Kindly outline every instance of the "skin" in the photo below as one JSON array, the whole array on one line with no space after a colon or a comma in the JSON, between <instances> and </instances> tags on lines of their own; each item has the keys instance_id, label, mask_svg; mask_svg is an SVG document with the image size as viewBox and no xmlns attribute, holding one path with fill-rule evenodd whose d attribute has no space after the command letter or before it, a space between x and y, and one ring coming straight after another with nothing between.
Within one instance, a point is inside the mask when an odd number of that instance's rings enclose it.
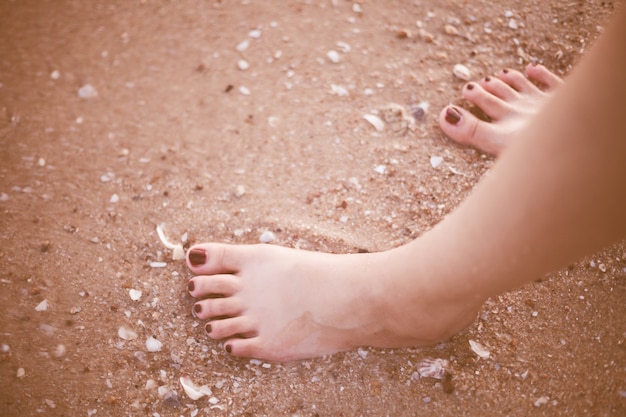
<instances>
[{"instance_id":1,"label":"skin","mask_svg":"<svg viewBox=\"0 0 626 417\"><path fill-rule=\"evenodd\" d=\"M455 125L442 120L442 128L451 138L500 155L499 160L464 202L435 227L409 244L381 253L336 255L295 250L271 245L228 245L210 242L189 248L187 263L196 276L189 281L190 295L199 299L193 309L197 318L207 321L208 337L224 341L225 349L233 355L283 361L315 357L360 346L397 347L431 344L454 335L471 323L487 298L518 287L626 236L626 128L620 111L626 98L626 50L622 45L626 35L626 11L620 10L611 25L562 87L559 80L538 79L529 67L528 76L556 92L550 96L535 94L542 109L532 117L521 117L519 112L495 112L529 101L530 96L500 74L497 78L516 92L517 96L501 97L485 79L464 94L472 102L485 108L495 123L482 123L463 110ZM505 105L492 105L497 97Z\"/></svg>"}]
</instances>

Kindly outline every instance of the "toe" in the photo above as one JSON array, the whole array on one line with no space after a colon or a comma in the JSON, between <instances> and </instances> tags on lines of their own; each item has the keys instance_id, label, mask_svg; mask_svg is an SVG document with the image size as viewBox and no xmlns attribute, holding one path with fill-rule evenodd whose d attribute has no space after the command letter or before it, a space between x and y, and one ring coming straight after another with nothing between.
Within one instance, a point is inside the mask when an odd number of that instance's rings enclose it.
<instances>
[{"instance_id":1,"label":"toe","mask_svg":"<svg viewBox=\"0 0 626 417\"><path fill-rule=\"evenodd\" d=\"M550 71L542 65L538 64L529 64L526 68L526 72L529 79L540 83L544 85L548 91L552 90L561 85L564 81L558 76Z\"/></svg>"},{"instance_id":2,"label":"toe","mask_svg":"<svg viewBox=\"0 0 626 417\"><path fill-rule=\"evenodd\" d=\"M209 275L221 273L235 273L239 271L241 253L244 249L244 246L239 246L214 243L205 243L191 247L187 253L187 264L192 271L197 274L204 274Z\"/></svg>"},{"instance_id":3,"label":"toe","mask_svg":"<svg viewBox=\"0 0 626 417\"><path fill-rule=\"evenodd\" d=\"M496 155L502 150L502 146L492 125L479 119L468 111L459 108L455 106L448 106L442 110L439 116L439 124L446 135L451 139L461 144L470 145L474 146L488 153Z\"/></svg>"},{"instance_id":4,"label":"toe","mask_svg":"<svg viewBox=\"0 0 626 417\"><path fill-rule=\"evenodd\" d=\"M260 345L260 341L259 337L245 339L243 338L231 338L224 342L224 347L226 351L234 356L253 358L257 358L272 359L263 354L263 350Z\"/></svg>"},{"instance_id":5,"label":"toe","mask_svg":"<svg viewBox=\"0 0 626 417\"><path fill-rule=\"evenodd\" d=\"M225 298L211 298L197 301L193 307L193 312L196 317L204 320L219 317L229 317L236 316L242 313L244 309L242 303L238 298L232 297L227 297Z\"/></svg>"},{"instance_id":6,"label":"toe","mask_svg":"<svg viewBox=\"0 0 626 417\"><path fill-rule=\"evenodd\" d=\"M524 94L539 94L540 92L539 88L532 83L525 75L518 71L509 69L504 69L498 74L498 78L503 81L509 85L517 91Z\"/></svg>"},{"instance_id":7,"label":"toe","mask_svg":"<svg viewBox=\"0 0 626 417\"><path fill-rule=\"evenodd\" d=\"M219 340L229 338L236 336L241 336L245 338L257 337L256 323L251 318L244 316L230 318L219 320L214 320L208 323L205 327L207 334L213 339Z\"/></svg>"},{"instance_id":8,"label":"toe","mask_svg":"<svg viewBox=\"0 0 626 417\"><path fill-rule=\"evenodd\" d=\"M229 296L233 295L241 290L241 282L239 278L233 275L225 274L206 276L203 275L195 277L189 280L188 289L191 296L195 298L201 298L214 295Z\"/></svg>"},{"instance_id":9,"label":"toe","mask_svg":"<svg viewBox=\"0 0 626 417\"><path fill-rule=\"evenodd\" d=\"M518 99L519 95L513 88L498 78L496 77L486 77L480 83L483 88L490 93L503 100L507 102L510 102Z\"/></svg>"},{"instance_id":10,"label":"toe","mask_svg":"<svg viewBox=\"0 0 626 417\"><path fill-rule=\"evenodd\" d=\"M510 107L506 102L487 91L480 85L475 83L468 83L463 90L463 96L471 103L477 106L486 114L490 117L495 120L501 119L505 115L510 112Z\"/></svg>"}]
</instances>

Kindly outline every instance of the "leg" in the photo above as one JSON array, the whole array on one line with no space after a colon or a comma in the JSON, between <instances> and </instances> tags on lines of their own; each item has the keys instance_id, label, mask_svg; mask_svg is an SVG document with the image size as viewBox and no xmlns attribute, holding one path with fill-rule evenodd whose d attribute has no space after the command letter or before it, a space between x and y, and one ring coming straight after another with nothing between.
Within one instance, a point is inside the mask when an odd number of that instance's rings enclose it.
<instances>
[{"instance_id":1,"label":"leg","mask_svg":"<svg viewBox=\"0 0 626 417\"><path fill-rule=\"evenodd\" d=\"M626 124L621 121L626 94L626 52L621 41L626 38L626 10L621 10L614 22L568 79L568 83L543 105L542 111L517 135L524 140L513 140L491 171L460 206L433 229L407 245L377 254L337 255L307 252L267 245L239 246L204 244L190 248L187 264L196 275L188 284L191 295L200 299L193 308L200 319L210 319L207 330L211 338L224 339L226 350L236 356L251 356L280 361L313 357L362 345L393 347L431 343L450 336L469 324L486 298L517 287L626 235Z\"/></svg>"},{"instance_id":2,"label":"leg","mask_svg":"<svg viewBox=\"0 0 626 417\"><path fill-rule=\"evenodd\" d=\"M493 122L488 122L480 120L470 112L451 105L443 109L439 116L439 124L446 135L459 143L474 146L488 153L498 155L509 143L511 139L531 121L533 116L540 111L542 104L548 100L563 81L557 76L541 65L529 64L526 69L526 76L517 71L505 69L495 77L486 77L477 83L471 82L464 87L462 93L465 99L482 110ZM538 88L533 82L542 85L543 89Z\"/></svg>"}]
</instances>

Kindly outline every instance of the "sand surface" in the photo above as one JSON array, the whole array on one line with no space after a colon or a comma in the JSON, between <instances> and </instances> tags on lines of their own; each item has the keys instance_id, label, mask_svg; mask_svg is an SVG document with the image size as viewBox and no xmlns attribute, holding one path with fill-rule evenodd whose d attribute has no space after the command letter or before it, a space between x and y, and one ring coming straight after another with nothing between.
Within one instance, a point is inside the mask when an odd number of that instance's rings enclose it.
<instances>
[{"instance_id":1,"label":"sand surface","mask_svg":"<svg viewBox=\"0 0 626 417\"><path fill-rule=\"evenodd\" d=\"M190 274L182 261L171 261L154 228L162 222L172 240L255 243L266 229L274 233L278 245L338 253L385 250L416 238L456 207L494 163L493 158L449 142L435 124L438 110L449 102L466 105L459 97L464 82L451 74L455 64L465 64L475 80L506 67L521 68L532 59L565 76L597 37L613 12L614 2L586 1L352 1L338 0L156 1L2 0L0 12L0 416L201 416L206 415L433 416L626 415L626 249L622 243L590 256L517 291L489 300L473 326L444 344L424 349L378 350L365 348L305 362L275 364L229 357L218 342L209 340L191 313L192 301L185 288ZM362 115L383 113L390 102L417 116L413 127L392 118L380 133ZM420 365L429 358L449 361L445 380L419 376ZM185 374L212 393L196 401L187 398L178 381ZM470 340L480 343L491 355L483 360L470 349ZM152 335L163 344L160 352L149 352L144 342ZM136 333L137 339L125 340L117 334L121 326ZM130 289L142 291L137 302L129 296Z\"/></svg>"}]
</instances>

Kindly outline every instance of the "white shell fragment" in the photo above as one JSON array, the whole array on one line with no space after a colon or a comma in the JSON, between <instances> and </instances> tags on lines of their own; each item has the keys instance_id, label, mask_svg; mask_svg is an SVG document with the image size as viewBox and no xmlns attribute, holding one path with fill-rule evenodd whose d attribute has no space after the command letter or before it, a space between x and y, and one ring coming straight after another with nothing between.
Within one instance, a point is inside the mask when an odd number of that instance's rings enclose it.
<instances>
[{"instance_id":1,"label":"white shell fragment","mask_svg":"<svg viewBox=\"0 0 626 417\"><path fill-rule=\"evenodd\" d=\"M210 388L206 385L201 386L199 387L194 384L191 380L189 376L180 376L180 382L187 396L193 400L197 400L205 396L211 396L212 392Z\"/></svg>"},{"instance_id":2,"label":"white shell fragment","mask_svg":"<svg viewBox=\"0 0 626 417\"><path fill-rule=\"evenodd\" d=\"M172 260L180 260L185 259L185 252L181 243L175 244L171 243L166 237L164 231L164 224L159 224L156 229L159 238L165 247L172 250Z\"/></svg>"},{"instance_id":3,"label":"white shell fragment","mask_svg":"<svg viewBox=\"0 0 626 417\"><path fill-rule=\"evenodd\" d=\"M121 339L128 340L133 340L137 338L138 336L136 332L123 326L121 326L118 330L118 335Z\"/></svg>"},{"instance_id":4,"label":"white shell fragment","mask_svg":"<svg viewBox=\"0 0 626 417\"><path fill-rule=\"evenodd\" d=\"M431 156L430 161L432 167L435 168L439 167L443 161L443 158L438 156Z\"/></svg>"},{"instance_id":5,"label":"white shell fragment","mask_svg":"<svg viewBox=\"0 0 626 417\"><path fill-rule=\"evenodd\" d=\"M247 70L250 66L249 64L246 60L242 59L239 59L237 63L238 68L243 71Z\"/></svg>"},{"instance_id":6,"label":"white shell fragment","mask_svg":"<svg viewBox=\"0 0 626 417\"><path fill-rule=\"evenodd\" d=\"M259 241L262 243L269 243L275 240L276 238L273 232L267 230L263 232L259 238Z\"/></svg>"},{"instance_id":7,"label":"white shell fragment","mask_svg":"<svg viewBox=\"0 0 626 417\"><path fill-rule=\"evenodd\" d=\"M461 64L456 64L453 68L452 72L459 79L467 81L471 79L471 73L469 69L465 66Z\"/></svg>"},{"instance_id":8,"label":"white shell fragment","mask_svg":"<svg viewBox=\"0 0 626 417\"><path fill-rule=\"evenodd\" d=\"M83 99L90 99L95 98L99 95L98 94L97 90L93 86L89 84L86 84L78 89L78 96Z\"/></svg>"},{"instance_id":9,"label":"white shell fragment","mask_svg":"<svg viewBox=\"0 0 626 417\"><path fill-rule=\"evenodd\" d=\"M443 379L445 374L446 369L449 364L449 361L444 359L435 359L425 358L420 364L418 368L418 372L421 378L425 378L426 377L438 379Z\"/></svg>"},{"instance_id":10,"label":"white shell fragment","mask_svg":"<svg viewBox=\"0 0 626 417\"><path fill-rule=\"evenodd\" d=\"M129 291L129 295L132 301L137 301L141 298L142 294L142 292L141 290L131 289Z\"/></svg>"},{"instance_id":11,"label":"white shell fragment","mask_svg":"<svg viewBox=\"0 0 626 417\"><path fill-rule=\"evenodd\" d=\"M44 299L43 301L38 304L35 308L35 311L39 311L38 312L47 310L49 306L48 303L47 299Z\"/></svg>"},{"instance_id":12,"label":"white shell fragment","mask_svg":"<svg viewBox=\"0 0 626 417\"><path fill-rule=\"evenodd\" d=\"M490 353L484 346L477 342L473 340L469 340L470 347L473 352L483 359L487 359L490 357Z\"/></svg>"},{"instance_id":13,"label":"white shell fragment","mask_svg":"<svg viewBox=\"0 0 626 417\"><path fill-rule=\"evenodd\" d=\"M333 63L339 63L341 59L339 54L338 52L334 50L331 50L327 52L327 56L329 60Z\"/></svg>"},{"instance_id":14,"label":"white shell fragment","mask_svg":"<svg viewBox=\"0 0 626 417\"><path fill-rule=\"evenodd\" d=\"M236 46L236 50L240 52L242 52L248 49L250 43L247 39L241 42Z\"/></svg>"},{"instance_id":15,"label":"white shell fragment","mask_svg":"<svg viewBox=\"0 0 626 417\"><path fill-rule=\"evenodd\" d=\"M166 262L162 262L154 261L155 262L150 262L150 267L155 268L164 268L168 265L167 264Z\"/></svg>"},{"instance_id":16,"label":"white shell fragment","mask_svg":"<svg viewBox=\"0 0 626 417\"><path fill-rule=\"evenodd\" d=\"M146 341L146 349L150 352L156 352L161 351L163 345L162 342L151 336Z\"/></svg>"},{"instance_id":17,"label":"white shell fragment","mask_svg":"<svg viewBox=\"0 0 626 417\"><path fill-rule=\"evenodd\" d=\"M375 115L371 114L366 114L362 117L371 124L377 131L381 132L385 129L385 124L381 118Z\"/></svg>"},{"instance_id":18,"label":"white shell fragment","mask_svg":"<svg viewBox=\"0 0 626 417\"><path fill-rule=\"evenodd\" d=\"M21 378L25 377L26 373L24 368L18 368L16 375L17 378Z\"/></svg>"}]
</instances>

